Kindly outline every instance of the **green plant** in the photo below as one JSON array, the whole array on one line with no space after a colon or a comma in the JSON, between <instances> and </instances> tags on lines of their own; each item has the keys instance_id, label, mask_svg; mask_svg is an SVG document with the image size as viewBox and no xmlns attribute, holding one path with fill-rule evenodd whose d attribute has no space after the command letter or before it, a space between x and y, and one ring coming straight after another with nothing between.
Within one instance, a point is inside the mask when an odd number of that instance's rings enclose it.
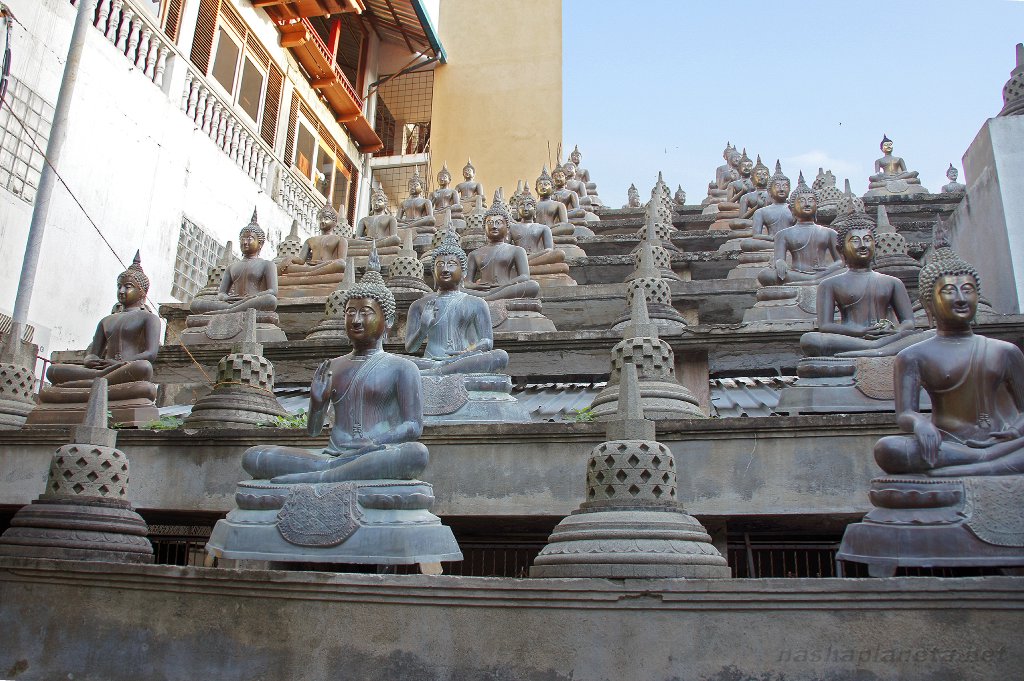
<instances>
[{"instance_id":1,"label":"green plant","mask_svg":"<svg viewBox=\"0 0 1024 681\"><path fill-rule=\"evenodd\" d=\"M183 425L184 421L181 417L172 415L162 415L159 419L148 422L141 426L142 429L153 430L171 430L179 428Z\"/></svg>"},{"instance_id":2,"label":"green plant","mask_svg":"<svg viewBox=\"0 0 1024 681\"><path fill-rule=\"evenodd\" d=\"M596 416L593 411L592 407L587 407L572 410L570 417L574 422L591 422L595 420Z\"/></svg>"},{"instance_id":3,"label":"green plant","mask_svg":"<svg viewBox=\"0 0 1024 681\"><path fill-rule=\"evenodd\" d=\"M266 427L294 429L306 428L308 421L308 415L305 410L301 409L298 412L292 415L275 417L273 420L263 422L261 426Z\"/></svg>"}]
</instances>

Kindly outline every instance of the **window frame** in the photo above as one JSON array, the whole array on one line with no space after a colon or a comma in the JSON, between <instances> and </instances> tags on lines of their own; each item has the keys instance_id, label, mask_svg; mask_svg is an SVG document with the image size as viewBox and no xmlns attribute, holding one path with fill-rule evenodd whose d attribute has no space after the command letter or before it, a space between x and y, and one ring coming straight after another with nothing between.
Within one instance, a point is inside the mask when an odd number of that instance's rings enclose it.
<instances>
[{"instance_id":1,"label":"window frame","mask_svg":"<svg viewBox=\"0 0 1024 681\"><path fill-rule=\"evenodd\" d=\"M266 99L269 82L269 69L248 49L246 36L239 36L238 32L227 22L218 20L211 50L211 57L209 69L209 80L226 99L231 102L233 111L241 114L258 129L262 124L262 120L265 109ZM231 92L213 75L222 35L227 35L238 47L238 60L235 66ZM239 102L242 80L247 59L257 70L262 76L262 82L257 110L257 118L253 119Z\"/></svg>"},{"instance_id":2,"label":"window frame","mask_svg":"<svg viewBox=\"0 0 1024 681\"><path fill-rule=\"evenodd\" d=\"M302 178L316 194L323 198L341 213L347 210L347 205L336 205L335 190L337 186L337 177L339 173L344 177L346 190L344 200L347 204L351 188L352 173L333 150L331 144L321 136L318 126L312 124L303 113L299 112L296 117L296 122L294 130L295 142L290 166L296 175ZM305 128L311 135L313 139L313 155L310 161L310 170L311 176L307 176L297 164L299 153L299 134L300 126ZM320 171L321 155L325 155L330 159L333 166L333 174L327 185L329 191L326 195L317 187L317 175Z\"/></svg>"}]
</instances>

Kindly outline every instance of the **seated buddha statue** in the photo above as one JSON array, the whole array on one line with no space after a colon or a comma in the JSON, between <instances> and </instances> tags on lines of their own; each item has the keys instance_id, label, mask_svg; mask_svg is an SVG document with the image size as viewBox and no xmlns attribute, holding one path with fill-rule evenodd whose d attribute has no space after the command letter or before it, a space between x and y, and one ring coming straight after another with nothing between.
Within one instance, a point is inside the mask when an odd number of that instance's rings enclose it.
<instances>
[{"instance_id":1,"label":"seated buddha statue","mask_svg":"<svg viewBox=\"0 0 1024 681\"><path fill-rule=\"evenodd\" d=\"M631 183L631 184L627 191L627 203L622 208L631 208L638 209L643 207L638 189L636 188L635 183Z\"/></svg>"},{"instance_id":2,"label":"seated buddha statue","mask_svg":"<svg viewBox=\"0 0 1024 681\"><path fill-rule=\"evenodd\" d=\"M921 184L918 171L908 171L903 159L892 154L893 142L883 134L883 139L879 145L884 155L874 162L874 174L869 177L869 190L865 193L864 197L875 196L906 195L929 192Z\"/></svg>"},{"instance_id":3,"label":"seated buddha statue","mask_svg":"<svg viewBox=\"0 0 1024 681\"><path fill-rule=\"evenodd\" d=\"M554 236L570 236L574 234L574 228L568 219L568 212L565 203L553 198L554 182L545 164L535 183L535 188L539 198L537 204L535 217L537 221L550 227Z\"/></svg>"},{"instance_id":4,"label":"seated buddha statue","mask_svg":"<svg viewBox=\"0 0 1024 681\"><path fill-rule=\"evenodd\" d=\"M773 266L762 270L757 277L762 286L772 286L792 284L814 284L838 271L842 266L835 239L836 231L815 223L817 201L814 192L807 186L801 172L797 186L790 198L790 209L796 223L777 232L774 237Z\"/></svg>"},{"instance_id":5,"label":"seated buddha statue","mask_svg":"<svg viewBox=\"0 0 1024 681\"><path fill-rule=\"evenodd\" d=\"M306 291L301 291L301 287L325 284L329 286L324 295L330 292L334 285L343 280L345 271L348 246L347 240L336 233L339 220L338 212L328 203L317 212L317 222L320 233L305 240L298 255L286 258L277 265L279 293L282 297L287 297L291 288L307 295L317 295Z\"/></svg>"},{"instance_id":6,"label":"seated buddha statue","mask_svg":"<svg viewBox=\"0 0 1024 681\"><path fill-rule=\"evenodd\" d=\"M569 156L571 162L575 165L576 171L576 178L583 183L587 191L587 195L590 209L598 208L603 206L598 194L598 190L597 186L588 170L581 166L582 156L577 144Z\"/></svg>"},{"instance_id":7,"label":"seated buddha statue","mask_svg":"<svg viewBox=\"0 0 1024 681\"><path fill-rule=\"evenodd\" d=\"M327 447L321 451L276 445L259 445L249 448L243 456L242 468L256 479L268 479L275 484L314 483L386 479L409 480L417 478L428 463L428 449L416 440L422 435L423 415L419 369L412 361L383 351L383 340L395 321L396 307L394 297L384 284L379 272L369 269L360 283L348 290L344 297L345 331L354 348L350 354L322 362L314 373L310 389L310 403L307 431L312 437L318 435L324 426L328 411L333 407L334 418Z\"/></svg>"},{"instance_id":8,"label":"seated buddha statue","mask_svg":"<svg viewBox=\"0 0 1024 681\"><path fill-rule=\"evenodd\" d=\"M565 263L566 251L556 247L549 226L535 222L536 208L536 201L528 189L520 193L517 208L520 220L512 224L509 231L512 243L526 249L531 277L542 285L557 286L576 285L576 281L569 276L569 266Z\"/></svg>"},{"instance_id":9,"label":"seated buddha statue","mask_svg":"<svg viewBox=\"0 0 1024 681\"><path fill-rule=\"evenodd\" d=\"M568 220L574 227L573 234L578 237L583 236L594 236L593 231L586 227L588 215L585 209L581 208L579 197L577 193L566 188L567 176L565 169L561 165L557 165L550 174L553 184L553 190L550 197L566 206L566 213Z\"/></svg>"},{"instance_id":10,"label":"seated buddha statue","mask_svg":"<svg viewBox=\"0 0 1024 681\"><path fill-rule=\"evenodd\" d=\"M942 187L941 192L944 193L963 194L966 190L966 186L958 182L958 170L951 163L945 175L950 182Z\"/></svg>"},{"instance_id":11,"label":"seated buddha statue","mask_svg":"<svg viewBox=\"0 0 1024 681\"><path fill-rule=\"evenodd\" d=\"M877 464L888 474L922 474L937 477L1012 475L1024 473L1024 354L1015 344L975 335L971 324L977 309L981 283L974 267L956 256L933 260L920 272L919 293L935 324L935 336L905 348L895 358L895 395L898 427L905 434L885 437L876 442L874 453ZM930 416L920 410L920 390L925 389L933 407Z\"/></svg>"},{"instance_id":12,"label":"seated buddha statue","mask_svg":"<svg viewBox=\"0 0 1024 681\"><path fill-rule=\"evenodd\" d=\"M761 161L758 155L756 162L752 167L749 177L752 188L741 196L738 203L738 217L731 219L729 226L737 236L741 233L745 236L753 235L753 216L757 210L768 205L769 201L769 193L767 189L771 177L769 169Z\"/></svg>"},{"instance_id":13,"label":"seated buddha statue","mask_svg":"<svg viewBox=\"0 0 1024 681\"><path fill-rule=\"evenodd\" d=\"M266 239L265 233L258 223L255 208L250 222L239 233L239 245L243 257L229 265L222 278L219 290L215 296L194 298L189 308L193 315L207 317L254 309L259 312L272 313L277 309L278 282L276 266L273 262L259 257Z\"/></svg>"},{"instance_id":14,"label":"seated buddha statue","mask_svg":"<svg viewBox=\"0 0 1024 681\"><path fill-rule=\"evenodd\" d=\"M408 183L409 197L402 201L399 207L397 218L399 228L412 229L416 235L413 243L428 244L436 230L436 220L430 200L422 196L424 189L423 181L416 170Z\"/></svg>"},{"instance_id":15,"label":"seated buddha statue","mask_svg":"<svg viewBox=\"0 0 1024 681\"><path fill-rule=\"evenodd\" d=\"M524 248L508 243L509 226L512 221L505 205L497 192L491 206L484 214L484 230L489 243L472 251L469 256L464 285L470 294L489 300L535 298L539 296L540 285L530 278L528 255Z\"/></svg>"},{"instance_id":16,"label":"seated buddha statue","mask_svg":"<svg viewBox=\"0 0 1024 681\"><path fill-rule=\"evenodd\" d=\"M749 269L757 265L770 262L774 246L775 235L780 231L796 223L789 205L790 187L790 180L782 171L780 163L777 159L775 171L769 181L767 192L770 203L756 209L751 217L750 229L751 234L740 242L740 265L737 269Z\"/></svg>"},{"instance_id":17,"label":"seated buddha statue","mask_svg":"<svg viewBox=\"0 0 1024 681\"><path fill-rule=\"evenodd\" d=\"M83 364L50 364L45 375L52 385L44 387L39 394L40 405L29 415L27 423L81 423L90 391L96 378L105 378L108 386L109 408L115 421L131 425L138 425L158 418L154 403L157 393L157 385L153 383L153 365L159 350L161 325L159 317L143 308L150 283L141 266L138 251L131 266L117 277L117 311L104 317L97 326Z\"/></svg>"},{"instance_id":18,"label":"seated buddha statue","mask_svg":"<svg viewBox=\"0 0 1024 681\"><path fill-rule=\"evenodd\" d=\"M874 225L865 213L859 211L839 216L832 224L837 233L836 238L847 271L825 279L817 287L817 331L804 334L800 342L803 355L813 357L832 356L853 351L859 355L884 356L895 355L904 345L898 341L915 334L913 307L905 286L900 279L872 270L876 239Z\"/></svg>"},{"instance_id":19,"label":"seated buddha statue","mask_svg":"<svg viewBox=\"0 0 1024 681\"><path fill-rule=\"evenodd\" d=\"M463 274L468 265L468 258L457 241L449 236L435 251L433 267L436 291L413 302L409 309L405 340L406 351L413 353L426 343L423 356L410 358L424 374L481 373L500 372L508 366L508 353L494 349L490 313L485 301L462 290Z\"/></svg>"},{"instance_id":20,"label":"seated buddha statue","mask_svg":"<svg viewBox=\"0 0 1024 681\"><path fill-rule=\"evenodd\" d=\"M354 237L348 240L348 254L354 257L367 258L375 243L379 256L394 258L401 248L402 240L398 230L398 220L390 213L388 197L380 186L374 188L371 194L369 214L358 221L354 233Z\"/></svg>"},{"instance_id":21,"label":"seated buddha statue","mask_svg":"<svg viewBox=\"0 0 1024 681\"><path fill-rule=\"evenodd\" d=\"M708 214L717 213L719 203L726 199L728 185L739 177L738 169L741 153L728 142L722 156L726 163L716 168L715 180L709 184L707 197L703 200L701 205L705 207L703 213Z\"/></svg>"},{"instance_id":22,"label":"seated buddha statue","mask_svg":"<svg viewBox=\"0 0 1024 681\"><path fill-rule=\"evenodd\" d=\"M469 158L463 169L463 173L464 181L455 186L455 190L458 194L460 203L463 207L463 211L482 212L484 207L485 197L483 185L475 179L476 170Z\"/></svg>"},{"instance_id":23,"label":"seated buddha statue","mask_svg":"<svg viewBox=\"0 0 1024 681\"><path fill-rule=\"evenodd\" d=\"M577 170L575 165L572 161L567 161L561 166L566 178L565 188L576 193L579 199L580 206L585 212L585 219L588 221L594 221L599 220L598 216L591 212L593 207L591 203L586 184L577 178Z\"/></svg>"},{"instance_id":24,"label":"seated buddha statue","mask_svg":"<svg viewBox=\"0 0 1024 681\"><path fill-rule=\"evenodd\" d=\"M450 219L453 227L460 232L464 231L466 225L459 194L456 190L450 187L452 178L445 161L437 176L438 189L431 193L430 198L434 213L440 213L450 209Z\"/></svg>"}]
</instances>

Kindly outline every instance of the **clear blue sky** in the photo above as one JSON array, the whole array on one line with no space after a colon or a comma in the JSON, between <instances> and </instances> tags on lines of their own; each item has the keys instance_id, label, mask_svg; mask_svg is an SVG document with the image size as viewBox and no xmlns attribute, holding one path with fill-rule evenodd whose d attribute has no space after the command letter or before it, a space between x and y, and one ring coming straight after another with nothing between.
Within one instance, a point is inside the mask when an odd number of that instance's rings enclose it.
<instances>
[{"instance_id":1,"label":"clear blue sky","mask_svg":"<svg viewBox=\"0 0 1024 681\"><path fill-rule=\"evenodd\" d=\"M864 194L883 132L895 141L894 153L920 174L925 188L938 193L950 161L964 174L960 159L986 119L1002 109L1001 90L1015 64L1015 44L1024 41L1024 2L1013 0L926 0L837 2L668 0L563 0L563 132L568 150L578 143L605 205L618 208L625 202L627 186L634 181L646 201L660 169L673 190L681 183L691 204L702 201L727 140L759 155L770 168L778 157L795 184L799 169L812 181L819 165L833 169L840 187L847 176L855 192Z\"/></svg>"}]
</instances>

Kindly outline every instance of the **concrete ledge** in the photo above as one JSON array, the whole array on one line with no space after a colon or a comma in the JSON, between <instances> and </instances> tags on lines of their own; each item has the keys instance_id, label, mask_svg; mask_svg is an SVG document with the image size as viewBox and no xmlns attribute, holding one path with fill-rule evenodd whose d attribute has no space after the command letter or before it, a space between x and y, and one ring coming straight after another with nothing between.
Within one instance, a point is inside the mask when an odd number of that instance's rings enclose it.
<instances>
[{"instance_id":1,"label":"concrete ledge","mask_svg":"<svg viewBox=\"0 0 1024 681\"><path fill-rule=\"evenodd\" d=\"M1014 678L1024 666L1024 651L1019 644L1019 625L1024 607L1024 580L1007 577L963 578L712 580L622 581L396 576L139 566L2 558L0 564L0 626L4 633L0 671L22 680L65 678L112 681L146 679L287 679L432 680L601 681L612 679L692 681L782 680L791 681L936 681Z\"/></svg>"}]
</instances>

